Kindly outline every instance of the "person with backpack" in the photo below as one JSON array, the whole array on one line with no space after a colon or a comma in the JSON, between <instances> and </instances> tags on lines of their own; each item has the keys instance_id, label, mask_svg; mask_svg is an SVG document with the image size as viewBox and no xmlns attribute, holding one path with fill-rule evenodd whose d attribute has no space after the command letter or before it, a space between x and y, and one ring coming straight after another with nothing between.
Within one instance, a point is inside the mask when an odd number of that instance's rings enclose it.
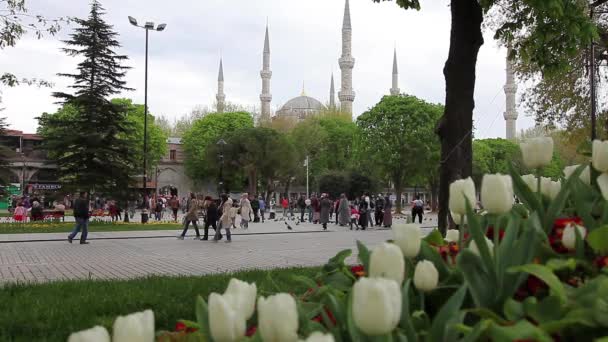
<instances>
[{"instance_id":1,"label":"person with backpack","mask_svg":"<svg viewBox=\"0 0 608 342\"><path fill-rule=\"evenodd\" d=\"M423 220L424 208L424 202L420 199L420 195L417 195L412 203L412 222L414 223L416 220L416 216L420 217L419 218L419 223L421 224Z\"/></svg>"}]
</instances>

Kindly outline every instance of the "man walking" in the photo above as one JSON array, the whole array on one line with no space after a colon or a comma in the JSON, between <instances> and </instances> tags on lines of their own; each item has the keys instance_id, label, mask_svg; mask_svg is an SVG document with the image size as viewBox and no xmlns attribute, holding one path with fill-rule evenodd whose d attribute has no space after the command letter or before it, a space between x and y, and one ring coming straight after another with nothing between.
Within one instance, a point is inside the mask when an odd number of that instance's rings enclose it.
<instances>
[{"instance_id":1,"label":"man walking","mask_svg":"<svg viewBox=\"0 0 608 342\"><path fill-rule=\"evenodd\" d=\"M376 224L378 227L382 226L384 214L383 212L385 205L384 197L380 193L376 199L375 206L375 218Z\"/></svg>"},{"instance_id":2,"label":"man walking","mask_svg":"<svg viewBox=\"0 0 608 342\"><path fill-rule=\"evenodd\" d=\"M418 195L414 198L416 198L412 203L412 221L414 224L416 220L416 216L420 217L419 218L419 223L422 224L424 211L424 202L420 199L420 195Z\"/></svg>"},{"instance_id":3,"label":"man walking","mask_svg":"<svg viewBox=\"0 0 608 342\"><path fill-rule=\"evenodd\" d=\"M195 229L196 235L195 240L200 240L200 234L197 223L199 214L198 212L199 208L199 204L195 194L191 192L190 199L188 203L188 211L185 218L184 227L182 234L177 239L183 240L188 230L190 223L192 223Z\"/></svg>"},{"instance_id":4,"label":"man walking","mask_svg":"<svg viewBox=\"0 0 608 342\"><path fill-rule=\"evenodd\" d=\"M259 208L261 220L261 221L263 224L265 219L264 217L266 208L266 204L262 196L259 196Z\"/></svg>"},{"instance_id":5,"label":"man walking","mask_svg":"<svg viewBox=\"0 0 608 342\"><path fill-rule=\"evenodd\" d=\"M300 195L300 196L297 203L299 208L300 208L301 213L300 222L303 223L304 223L304 217L306 209L306 205L305 200L303 195Z\"/></svg>"},{"instance_id":6,"label":"man walking","mask_svg":"<svg viewBox=\"0 0 608 342\"><path fill-rule=\"evenodd\" d=\"M77 234L82 231L80 240L80 244L90 244L86 241L88 233L88 226L90 214L89 213L89 205L88 194L85 192L81 192L79 198L75 201L73 210L76 223L75 227L72 232L68 237L68 242L71 243Z\"/></svg>"}]
</instances>

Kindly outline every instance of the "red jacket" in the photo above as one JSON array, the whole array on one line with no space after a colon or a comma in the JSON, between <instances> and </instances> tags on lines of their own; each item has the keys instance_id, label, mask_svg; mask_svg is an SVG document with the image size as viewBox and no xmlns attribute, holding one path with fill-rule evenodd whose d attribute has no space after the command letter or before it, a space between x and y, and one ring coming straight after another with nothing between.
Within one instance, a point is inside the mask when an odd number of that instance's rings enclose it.
<instances>
[{"instance_id":1,"label":"red jacket","mask_svg":"<svg viewBox=\"0 0 608 342\"><path fill-rule=\"evenodd\" d=\"M287 209L289 206L289 201L285 198L284 197L281 201L281 204L282 208Z\"/></svg>"}]
</instances>

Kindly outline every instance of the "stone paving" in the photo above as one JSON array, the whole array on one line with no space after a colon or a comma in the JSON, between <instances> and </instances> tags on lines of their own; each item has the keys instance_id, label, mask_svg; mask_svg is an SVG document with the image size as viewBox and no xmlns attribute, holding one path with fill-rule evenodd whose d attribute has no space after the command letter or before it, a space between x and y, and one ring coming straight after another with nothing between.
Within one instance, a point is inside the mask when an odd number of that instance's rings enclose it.
<instances>
[{"instance_id":1,"label":"stone paving","mask_svg":"<svg viewBox=\"0 0 608 342\"><path fill-rule=\"evenodd\" d=\"M200 275L249 269L264 269L284 267L321 265L340 250L350 248L356 250L356 241L360 240L371 246L391 238L391 230L377 229L365 231L351 231L344 227L329 225L329 231L322 232L320 225L290 223L292 231L287 230L284 222L273 222L250 224L250 230L236 230L231 244L222 242L196 241L190 235L183 241L176 239L178 230L129 232L89 232L90 245L70 244L65 240L66 234L14 234L0 235L0 283L27 282L42 282L77 279L125 279L157 275ZM356 262L356 251L348 261L352 263ZM35 239L52 241L36 242Z\"/></svg>"}]
</instances>

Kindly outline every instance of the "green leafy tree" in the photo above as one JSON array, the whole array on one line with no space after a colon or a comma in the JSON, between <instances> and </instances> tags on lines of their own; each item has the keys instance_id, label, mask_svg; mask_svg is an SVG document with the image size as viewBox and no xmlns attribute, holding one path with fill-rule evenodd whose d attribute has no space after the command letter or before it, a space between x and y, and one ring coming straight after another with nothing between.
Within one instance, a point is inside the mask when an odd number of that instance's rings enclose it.
<instances>
[{"instance_id":1,"label":"green leafy tree","mask_svg":"<svg viewBox=\"0 0 608 342\"><path fill-rule=\"evenodd\" d=\"M94 0L91 5L90 16L86 19L73 19L78 26L65 43L68 47L63 49L66 54L80 58L76 74L59 74L72 79L74 83L69 87L75 90L74 94L62 93L54 93L55 97L74 108L74 117L67 119L61 116L46 115L39 118L39 123L42 128L45 149L50 151L57 166L60 179L68 186L84 190L91 190L108 193L118 193L132 185L131 178L135 170L136 157L130 148L129 137L134 132L122 106L111 102L108 97L128 89L123 79L128 68L121 64L128 58L114 51L121 46L116 39L117 34L102 18L104 11L99 2Z\"/></svg>"},{"instance_id":2,"label":"green leafy tree","mask_svg":"<svg viewBox=\"0 0 608 342\"><path fill-rule=\"evenodd\" d=\"M343 171L328 171L328 172L320 176L318 181L319 185L319 191L322 193L327 193L330 197L335 199L339 197L342 193L348 193L349 185L350 187L348 174Z\"/></svg>"},{"instance_id":3,"label":"green leafy tree","mask_svg":"<svg viewBox=\"0 0 608 342\"><path fill-rule=\"evenodd\" d=\"M510 140L500 139L481 139L473 141L473 179L479 189L483 175L487 173L494 173L509 174L509 165L513 165L517 171L521 173L524 169L522 162L520 150L518 145Z\"/></svg>"},{"instance_id":4,"label":"green leafy tree","mask_svg":"<svg viewBox=\"0 0 608 342\"><path fill-rule=\"evenodd\" d=\"M216 113L207 114L195 120L190 128L184 133L182 141L184 147L186 172L193 179L199 182L209 178L216 179L217 175L216 171L217 159L217 154L212 156L207 151L211 146L216 144L221 138L226 139L231 133L240 129L253 127L253 119L250 113L244 112Z\"/></svg>"},{"instance_id":5,"label":"green leafy tree","mask_svg":"<svg viewBox=\"0 0 608 342\"><path fill-rule=\"evenodd\" d=\"M13 157L16 154L9 147L5 145L0 142L0 185L4 185L8 183L8 181L10 174L9 166L10 166L9 158ZM8 125L6 122L6 118L0 116L0 137L5 136Z\"/></svg>"},{"instance_id":6,"label":"green leafy tree","mask_svg":"<svg viewBox=\"0 0 608 342\"><path fill-rule=\"evenodd\" d=\"M569 60L598 35L593 22L588 18L587 9L589 4L585 1L553 0L524 2L516 0L450 0L450 7L452 19L449 54L444 68L446 84L446 98L444 115L437 124L436 131L441 140L440 201L439 224L440 230L445 231L447 224L449 192L449 184L456 179L472 176L472 141L474 98L477 56L480 48L483 44L482 25L485 16L491 9L499 12L501 20L496 27L495 38L512 47L512 53L527 61L536 65L543 74L552 74L562 72L570 67ZM420 0L395 0L399 7L420 9ZM592 0L592 4L605 3L607 0ZM377 2L391 0L371 0Z\"/></svg>"},{"instance_id":7,"label":"green leafy tree","mask_svg":"<svg viewBox=\"0 0 608 342\"><path fill-rule=\"evenodd\" d=\"M379 167L384 175L390 179L394 185L397 198L396 212L401 211L401 196L404 187L408 181L427 173L432 166L428 165L432 159L432 152L436 147L436 138L433 134L434 122L441 114L442 106L428 103L411 95L403 95L399 96L385 96L380 102L367 112L358 117L357 124L361 131L360 135L362 152L370 158L369 162Z\"/></svg>"}]
</instances>

